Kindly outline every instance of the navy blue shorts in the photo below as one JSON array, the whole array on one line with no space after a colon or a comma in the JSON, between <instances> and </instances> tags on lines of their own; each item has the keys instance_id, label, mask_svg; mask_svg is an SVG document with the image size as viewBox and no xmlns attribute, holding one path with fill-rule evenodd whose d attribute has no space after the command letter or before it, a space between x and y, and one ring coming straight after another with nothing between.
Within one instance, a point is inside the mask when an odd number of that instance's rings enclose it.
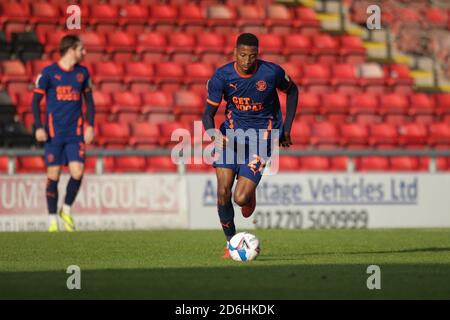
<instances>
[{"instance_id":1,"label":"navy blue shorts","mask_svg":"<svg viewBox=\"0 0 450 320\"><path fill-rule=\"evenodd\" d=\"M84 164L85 160L85 145L83 141L76 140L70 139L51 139L46 142L44 146L45 154L45 162L46 166L64 166L71 162L80 162Z\"/></svg>"},{"instance_id":2,"label":"navy blue shorts","mask_svg":"<svg viewBox=\"0 0 450 320\"><path fill-rule=\"evenodd\" d=\"M243 176L251 180L257 185L261 179L264 169L267 162L270 158L271 153L270 146L270 140L265 140L266 145L264 149L261 148L261 144L252 147L248 144L241 145L243 144L234 143L234 150L232 145L228 145L224 150L215 150L216 161L212 164L214 168L227 168L232 169L238 176Z\"/></svg>"}]
</instances>

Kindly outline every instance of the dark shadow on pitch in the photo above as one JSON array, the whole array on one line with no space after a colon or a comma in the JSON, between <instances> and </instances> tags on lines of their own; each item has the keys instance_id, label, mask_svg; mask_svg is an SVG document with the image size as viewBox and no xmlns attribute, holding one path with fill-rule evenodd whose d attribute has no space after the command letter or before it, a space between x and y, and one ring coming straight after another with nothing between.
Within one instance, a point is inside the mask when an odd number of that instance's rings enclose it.
<instances>
[{"instance_id":1,"label":"dark shadow on pitch","mask_svg":"<svg viewBox=\"0 0 450 320\"><path fill-rule=\"evenodd\" d=\"M210 299L257 300L296 299L448 299L450 295L450 264L381 264L383 286L381 290L368 290L366 285L367 277L367 266L372 263L342 265L336 264L306 265L296 264L285 266L268 266L260 264L256 261L244 264L240 264L230 261L230 265L218 267L127 269L83 270L81 265L81 290L68 290L66 284L69 275L64 270L40 272L0 272L0 299L175 299L193 299L197 300Z\"/></svg>"}]
</instances>

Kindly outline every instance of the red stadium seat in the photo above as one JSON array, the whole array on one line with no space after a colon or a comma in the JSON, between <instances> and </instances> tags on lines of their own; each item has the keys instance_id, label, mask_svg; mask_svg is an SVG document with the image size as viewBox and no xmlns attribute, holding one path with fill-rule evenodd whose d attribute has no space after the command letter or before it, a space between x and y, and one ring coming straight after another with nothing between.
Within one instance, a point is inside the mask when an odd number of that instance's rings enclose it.
<instances>
[{"instance_id":1,"label":"red stadium seat","mask_svg":"<svg viewBox=\"0 0 450 320\"><path fill-rule=\"evenodd\" d=\"M175 114L201 114L203 110L204 105L204 101L200 95L190 91L179 91L174 93L174 99L175 105L174 110Z\"/></svg>"},{"instance_id":2,"label":"red stadium seat","mask_svg":"<svg viewBox=\"0 0 450 320\"><path fill-rule=\"evenodd\" d=\"M291 138L294 145L308 145L311 137L311 128L309 124L304 122L296 121L295 121L292 126L291 131Z\"/></svg>"},{"instance_id":3,"label":"red stadium seat","mask_svg":"<svg viewBox=\"0 0 450 320\"><path fill-rule=\"evenodd\" d=\"M98 143L102 146L109 146L112 144L117 145L115 146L123 145L123 146L127 144L130 134L130 129L128 125L126 125L115 123L104 123L99 125L100 131L100 136L98 139Z\"/></svg>"},{"instance_id":4,"label":"red stadium seat","mask_svg":"<svg viewBox=\"0 0 450 320\"><path fill-rule=\"evenodd\" d=\"M276 34L276 33L283 34L289 34L294 26L294 16L292 12L286 6L279 4L268 4L266 11L266 25L269 29L269 33Z\"/></svg>"},{"instance_id":5,"label":"red stadium seat","mask_svg":"<svg viewBox=\"0 0 450 320\"><path fill-rule=\"evenodd\" d=\"M391 157L390 160L390 169L393 171L418 171L419 169L419 163L418 158L414 157L400 156L396 157Z\"/></svg>"},{"instance_id":6,"label":"red stadium seat","mask_svg":"<svg viewBox=\"0 0 450 320\"><path fill-rule=\"evenodd\" d=\"M187 64L185 68L186 72L185 83L189 88L191 90L197 92L205 92L206 84L213 74L214 73L214 69L212 65L204 63L190 63L192 64Z\"/></svg>"},{"instance_id":7,"label":"red stadium seat","mask_svg":"<svg viewBox=\"0 0 450 320\"><path fill-rule=\"evenodd\" d=\"M445 28L447 25L448 17L448 13L447 13L443 10L440 8L434 7L436 8L430 8L426 9L425 13L425 17L428 23L434 26Z\"/></svg>"},{"instance_id":8,"label":"red stadium seat","mask_svg":"<svg viewBox=\"0 0 450 320\"><path fill-rule=\"evenodd\" d=\"M359 171L388 171L389 169L389 163L388 158L384 157L370 156L366 157L361 157L356 159L356 170Z\"/></svg>"},{"instance_id":9,"label":"red stadium seat","mask_svg":"<svg viewBox=\"0 0 450 320\"><path fill-rule=\"evenodd\" d=\"M422 146L426 143L428 138L428 134L426 126L422 124L414 123L409 123L398 126L399 140L400 144L408 146Z\"/></svg>"},{"instance_id":10,"label":"red stadium seat","mask_svg":"<svg viewBox=\"0 0 450 320\"><path fill-rule=\"evenodd\" d=\"M238 27L239 27L241 32L260 33L264 33L268 31L264 25L265 11L263 6L255 4L244 4L237 7L239 19L237 22Z\"/></svg>"},{"instance_id":11,"label":"red stadium seat","mask_svg":"<svg viewBox=\"0 0 450 320\"><path fill-rule=\"evenodd\" d=\"M86 157L85 160L85 173L91 174L96 172L96 167L97 157Z\"/></svg>"},{"instance_id":12,"label":"red stadium seat","mask_svg":"<svg viewBox=\"0 0 450 320\"><path fill-rule=\"evenodd\" d=\"M124 3L119 11L120 18L119 23L127 32L131 32L135 34L144 32L147 21L149 16L148 7L144 5L135 3Z\"/></svg>"},{"instance_id":13,"label":"red stadium seat","mask_svg":"<svg viewBox=\"0 0 450 320\"><path fill-rule=\"evenodd\" d=\"M377 115L377 111L379 107L379 102L376 96L372 94L366 93L357 93L350 96L350 104L349 113L354 117L357 122L364 123L372 123L381 121L381 116Z\"/></svg>"},{"instance_id":14,"label":"red stadium seat","mask_svg":"<svg viewBox=\"0 0 450 320\"><path fill-rule=\"evenodd\" d=\"M164 146L168 146L171 145L176 144L179 142L177 141L171 141L171 138L172 134L175 130L184 129L189 131L189 127L185 124L180 122L170 122L166 123L161 123L160 127L161 137L160 143Z\"/></svg>"},{"instance_id":15,"label":"red stadium seat","mask_svg":"<svg viewBox=\"0 0 450 320\"><path fill-rule=\"evenodd\" d=\"M23 156L18 158L18 161L16 171L18 173L42 173L46 171L45 162L44 163L44 158L40 156Z\"/></svg>"},{"instance_id":16,"label":"red stadium seat","mask_svg":"<svg viewBox=\"0 0 450 320\"><path fill-rule=\"evenodd\" d=\"M308 7L299 6L295 9L297 20L294 24L294 26L300 29L301 34L306 35L316 35L320 33L321 27L321 23L317 17L316 13L313 9Z\"/></svg>"},{"instance_id":17,"label":"red stadium seat","mask_svg":"<svg viewBox=\"0 0 450 320\"><path fill-rule=\"evenodd\" d=\"M390 123L397 124L405 123L406 119L407 111L409 104L406 96L395 93L388 93L380 96L380 106L379 113L385 116L385 121Z\"/></svg>"},{"instance_id":18,"label":"red stadium seat","mask_svg":"<svg viewBox=\"0 0 450 320\"><path fill-rule=\"evenodd\" d=\"M224 52L225 40L223 35L218 34L211 32L198 33L196 41L197 45L195 49L196 54L199 55L199 60L208 63L215 63L224 56Z\"/></svg>"},{"instance_id":19,"label":"red stadium seat","mask_svg":"<svg viewBox=\"0 0 450 320\"><path fill-rule=\"evenodd\" d=\"M106 39L104 34L99 32L91 32L82 32L79 36L82 42L88 53L86 56L90 61L94 62L102 60L103 56L106 52Z\"/></svg>"},{"instance_id":20,"label":"red stadium seat","mask_svg":"<svg viewBox=\"0 0 450 320\"><path fill-rule=\"evenodd\" d=\"M95 3L90 6L90 13L89 24L94 27L96 31L110 32L114 32L116 28L119 23L119 11L117 6L106 3Z\"/></svg>"},{"instance_id":21,"label":"red stadium seat","mask_svg":"<svg viewBox=\"0 0 450 320\"><path fill-rule=\"evenodd\" d=\"M124 64L125 70L125 75L124 80L127 85L129 85L130 91L135 93L146 92L150 90L153 82L154 74L154 68L152 64L148 63L134 61L130 61Z\"/></svg>"},{"instance_id":22,"label":"red stadium seat","mask_svg":"<svg viewBox=\"0 0 450 320\"><path fill-rule=\"evenodd\" d=\"M310 56L311 52L312 45L310 37L300 34L286 34L284 37L284 54L286 55L289 62L296 64L312 63L316 61L315 60L314 56Z\"/></svg>"},{"instance_id":23,"label":"red stadium seat","mask_svg":"<svg viewBox=\"0 0 450 320\"><path fill-rule=\"evenodd\" d=\"M450 123L441 122L439 123L433 123L429 125L429 137L428 144L434 146L445 146L447 149L450 145Z\"/></svg>"},{"instance_id":24,"label":"red stadium seat","mask_svg":"<svg viewBox=\"0 0 450 320\"><path fill-rule=\"evenodd\" d=\"M341 140L341 144L346 147L351 148L366 148L368 143L369 134L367 126L362 124L357 124L351 123L349 124L343 124L340 126Z\"/></svg>"},{"instance_id":25,"label":"red stadium seat","mask_svg":"<svg viewBox=\"0 0 450 320\"><path fill-rule=\"evenodd\" d=\"M160 136L160 132L159 127L160 126L145 122L137 122L131 124L131 131L132 135L129 140L129 145L136 147L144 145L147 146L153 146L159 144Z\"/></svg>"},{"instance_id":26,"label":"red stadium seat","mask_svg":"<svg viewBox=\"0 0 450 320\"><path fill-rule=\"evenodd\" d=\"M93 97L95 104L96 111L98 111L109 112L112 108L113 105L112 100L110 93L106 92L102 92L94 89L93 93Z\"/></svg>"},{"instance_id":27,"label":"red stadium seat","mask_svg":"<svg viewBox=\"0 0 450 320\"><path fill-rule=\"evenodd\" d=\"M325 147L333 147L337 145L339 141L338 131L335 125L331 123L325 122L318 123L314 123L312 126L312 131L311 144L322 148Z\"/></svg>"},{"instance_id":28,"label":"red stadium seat","mask_svg":"<svg viewBox=\"0 0 450 320\"><path fill-rule=\"evenodd\" d=\"M357 64L365 62L366 58L366 50L363 45L363 43L360 37L349 35L345 35L340 37L340 55L342 60L346 63L353 64Z\"/></svg>"},{"instance_id":29,"label":"red stadium seat","mask_svg":"<svg viewBox=\"0 0 450 320\"><path fill-rule=\"evenodd\" d=\"M353 64L336 64L331 66L332 77L331 78L331 83L335 88L336 91L343 93L355 93L360 92L361 88L359 85L359 82L356 76L357 73Z\"/></svg>"},{"instance_id":30,"label":"red stadium seat","mask_svg":"<svg viewBox=\"0 0 450 320\"><path fill-rule=\"evenodd\" d=\"M332 64L338 62L338 56L339 44L338 39L334 37L327 34L320 34L312 38L313 44L312 54L316 56L316 62L321 63Z\"/></svg>"},{"instance_id":31,"label":"red stadium seat","mask_svg":"<svg viewBox=\"0 0 450 320\"><path fill-rule=\"evenodd\" d=\"M314 93L304 92L306 93L301 94L301 99L299 99L297 111L299 114L299 118L302 119L302 116L308 114L314 115L314 116L319 114L320 112L321 101L319 95Z\"/></svg>"},{"instance_id":32,"label":"red stadium seat","mask_svg":"<svg viewBox=\"0 0 450 320\"><path fill-rule=\"evenodd\" d=\"M115 63L110 61L106 62L99 62L94 65L95 74L93 77L93 81L100 86L102 90L108 90L109 92L119 90L122 86L122 82L124 75L123 69L123 65L119 63Z\"/></svg>"},{"instance_id":33,"label":"red stadium seat","mask_svg":"<svg viewBox=\"0 0 450 320\"><path fill-rule=\"evenodd\" d=\"M175 63L171 62L163 62L155 65L156 69L156 76L155 80L163 90L167 90L171 91L175 90L179 90L184 80L184 75L185 77L184 70L182 64Z\"/></svg>"},{"instance_id":34,"label":"red stadium seat","mask_svg":"<svg viewBox=\"0 0 450 320\"><path fill-rule=\"evenodd\" d=\"M450 114L450 93L441 93L433 95L435 99L435 103L436 111L439 113L446 114Z\"/></svg>"},{"instance_id":35,"label":"red stadium seat","mask_svg":"<svg viewBox=\"0 0 450 320\"><path fill-rule=\"evenodd\" d=\"M158 91L152 92L147 92L143 94L143 105L142 112L150 112L157 111L172 112L172 108L174 103L172 94L170 93Z\"/></svg>"},{"instance_id":36,"label":"red stadium seat","mask_svg":"<svg viewBox=\"0 0 450 320\"><path fill-rule=\"evenodd\" d=\"M344 156L339 156L335 157L331 157L330 160L330 171L347 171L348 163L348 157Z\"/></svg>"},{"instance_id":37,"label":"red stadium seat","mask_svg":"<svg viewBox=\"0 0 450 320\"><path fill-rule=\"evenodd\" d=\"M415 122L428 123L432 123L435 118L435 113L434 99L428 95L424 93L413 93L409 98L410 106L409 111L409 115L414 117Z\"/></svg>"},{"instance_id":38,"label":"red stadium seat","mask_svg":"<svg viewBox=\"0 0 450 320\"><path fill-rule=\"evenodd\" d=\"M346 95L338 93L323 93L321 101L321 113L327 117L328 121L338 123L345 121L347 117L349 103Z\"/></svg>"},{"instance_id":39,"label":"red stadium seat","mask_svg":"<svg viewBox=\"0 0 450 320\"><path fill-rule=\"evenodd\" d=\"M300 167L300 162L298 157L294 156L288 156L282 155L284 156L279 156L278 158L274 158L270 161L272 161L272 166L275 167L278 165L278 169L280 172L284 172L288 171L292 172L293 171L299 171Z\"/></svg>"},{"instance_id":40,"label":"red stadium seat","mask_svg":"<svg viewBox=\"0 0 450 320\"><path fill-rule=\"evenodd\" d=\"M282 52L284 44L283 43L283 39L280 35L272 34L262 34L258 36L259 44L259 50L261 54L265 53L269 53L278 55Z\"/></svg>"},{"instance_id":41,"label":"red stadium seat","mask_svg":"<svg viewBox=\"0 0 450 320\"><path fill-rule=\"evenodd\" d=\"M170 156L153 156L151 157L147 157L147 166L145 171L148 172L176 172L177 170L177 164L175 164L172 160Z\"/></svg>"},{"instance_id":42,"label":"red stadium seat","mask_svg":"<svg viewBox=\"0 0 450 320\"><path fill-rule=\"evenodd\" d=\"M391 87L394 92L399 93L408 93L412 92L412 88L414 81L410 74L409 68L405 65L399 64L393 64L389 65L384 65L385 70L384 72L386 77L386 81L387 85Z\"/></svg>"},{"instance_id":43,"label":"red stadium seat","mask_svg":"<svg viewBox=\"0 0 450 320\"><path fill-rule=\"evenodd\" d=\"M444 157L437 157L436 160L436 169L439 171L445 171L449 169L449 167L447 159ZM419 160L419 167L421 171L428 171L430 168L430 164L431 158L429 157L420 157Z\"/></svg>"},{"instance_id":44,"label":"red stadium seat","mask_svg":"<svg viewBox=\"0 0 450 320\"><path fill-rule=\"evenodd\" d=\"M287 75L296 83L300 83L301 79L301 73L300 66L299 68L296 64L288 62L289 63L282 63L281 66L284 70Z\"/></svg>"},{"instance_id":45,"label":"red stadium seat","mask_svg":"<svg viewBox=\"0 0 450 320\"><path fill-rule=\"evenodd\" d=\"M328 67L324 65L320 64L312 64L303 66L303 78L301 83L308 91L315 92L327 92L328 90L330 78L330 71Z\"/></svg>"},{"instance_id":46,"label":"red stadium seat","mask_svg":"<svg viewBox=\"0 0 450 320\"><path fill-rule=\"evenodd\" d=\"M122 156L120 157L115 157L114 160L114 172L120 173L127 172L144 172L146 168L146 161L145 157L133 156Z\"/></svg>"},{"instance_id":47,"label":"red stadium seat","mask_svg":"<svg viewBox=\"0 0 450 320\"><path fill-rule=\"evenodd\" d=\"M9 160L7 156L0 156L0 173L4 174L8 173L8 164Z\"/></svg>"},{"instance_id":48,"label":"red stadium seat","mask_svg":"<svg viewBox=\"0 0 450 320\"><path fill-rule=\"evenodd\" d=\"M139 112L142 104L141 97L140 95L127 91L123 92L118 92L112 93L114 104L111 110L113 113L132 112Z\"/></svg>"},{"instance_id":49,"label":"red stadium seat","mask_svg":"<svg viewBox=\"0 0 450 320\"><path fill-rule=\"evenodd\" d=\"M306 156L304 157L300 157L300 170L303 171L328 171L330 168L330 161L328 157L314 156Z\"/></svg>"},{"instance_id":50,"label":"red stadium seat","mask_svg":"<svg viewBox=\"0 0 450 320\"><path fill-rule=\"evenodd\" d=\"M376 147L393 147L397 145L399 141L398 140L398 134L397 129L394 125L390 124L382 123L377 124L370 125L370 132L369 145Z\"/></svg>"},{"instance_id":51,"label":"red stadium seat","mask_svg":"<svg viewBox=\"0 0 450 320\"><path fill-rule=\"evenodd\" d=\"M28 5L24 3L16 2L5 2L1 4L2 14L0 22L3 24L12 21L27 21L30 16L30 11Z\"/></svg>"},{"instance_id":52,"label":"red stadium seat","mask_svg":"<svg viewBox=\"0 0 450 320\"><path fill-rule=\"evenodd\" d=\"M178 24L183 31L194 34L195 33L202 32L206 29L207 21L205 18L202 8L198 5L190 3L188 4L183 3L182 8L179 12Z\"/></svg>"},{"instance_id":53,"label":"red stadium seat","mask_svg":"<svg viewBox=\"0 0 450 320\"><path fill-rule=\"evenodd\" d=\"M112 56L114 61L119 62L127 62L132 60L135 50L136 43L136 39L134 35L127 32L119 31L120 32L115 32L110 34L106 34L107 41L108 45L107 49L108 53Z\"/></svg>"},{"instance_id":54,"label":"red stadium seat","mask_svg":"<svg viewBox=\"0 0 450 320\"><path fill-rule=\"evenodd\" d=\"M169 4L157 3L151 6L150 15L150 24L154 30L159 31L164 31L166 32L170 31L174 31L177 25L177 19L178 15L176 7Z\"/></svg>"},{"instance_id":55,"label":"red stadium seat","mask_svg":"<svg viewBox=\"0 0 450 320\"><path fill-rule=\"evenodd\" d=\"M222 4L213 4L206 7L206 11L207 21L208 27L218 33L224 34L237 31L237 18L236 20L237 15L235 9Z\"/></svg>"},{"instance_id":56,"label":"red stadium seat","mask_svg":"<svg viewBox=\"0 0 450 320\"><path fill-rule=\"evenodd\" d=\"M29 83L29 78L25 66L20 60L6 60L1 63L1 71L2 75L0 79L1 83L7 84L11 82L16 82Z\"/></svg>"},{"instance_id":57,"label":"red stadium seat","mask_svg":"<svg viewBox=\"0 0 450 320\"><path fill-rule=\"evenodd\" d=\"M35 2L31 7L31 22L36 25L42 23L50 24L55 26L66 20L60 18L61 16L57 6L48 3L42 2Z\"/></svg>"},{"instance_id":58,"label":"red stadium seat","mask_svg":"<svg viewBox=\"0 0 450 320\"><path fill-rule=\"evenodd\" d=\"M165 35L161 33L157 32L146 32L148 33L139 34L137 37L138 44L136 48L136 52L141 55L141 60L145 62L152 62L159 63L165 59L165 49L167 46L167 39Z\"/></svg>"},{"instance_id":59,"label":"red stadium seat","mask_svg":"<svg viewBox=\"0 0 450 320\"><path fill-rule=\"evenodd\" d=\"M182 33L172 33L167 35L169 41L169 45L166 49L167 54L170 56L170 61L184 63L191 63L194 59L194 51L196 44L194 35Z\"/></svg>"}]
</instances>

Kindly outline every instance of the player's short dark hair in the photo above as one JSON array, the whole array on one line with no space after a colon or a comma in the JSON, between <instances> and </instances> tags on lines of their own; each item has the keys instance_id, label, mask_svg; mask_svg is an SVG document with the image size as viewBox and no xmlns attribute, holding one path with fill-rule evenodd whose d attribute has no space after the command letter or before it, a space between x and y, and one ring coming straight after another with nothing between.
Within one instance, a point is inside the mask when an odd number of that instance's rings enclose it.
<instances>
[{"instance_id":1,"label":"player's short dark hair","mask_svg":"<svg viewBox=\"0 0 450 320\"><path fill-rule=\"evenodd\" d=\"M71 48L76 48L79 42L80 42L80 38L76 35L66 35L61 39L60 43L59 48L60 55L62 56Z\"/></svg>"},{"instance_id":2,"label":"player's short dark hair","mask_svg":"<svg viewBox=\"0 0 450 320\"><path fill-rule=\"evenodd\" d=\"M236 47L237 47L240 45L253 46L257 47L259 46L259 42L257 37L254 34L250 33L243 33L237 38Z\"/></svg>"}]
</instances>

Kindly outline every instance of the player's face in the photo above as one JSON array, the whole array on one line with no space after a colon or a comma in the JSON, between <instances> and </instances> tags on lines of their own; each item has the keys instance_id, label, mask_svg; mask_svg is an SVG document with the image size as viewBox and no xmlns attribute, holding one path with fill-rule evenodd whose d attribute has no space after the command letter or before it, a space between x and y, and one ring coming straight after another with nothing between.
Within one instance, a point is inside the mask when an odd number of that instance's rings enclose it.
<instances>
[{"instance_id":1,"label":"player's face","mask_svg":"<svg viewBox=\"0 0 450 320\"><path fill-rule=\"evenodd\" d=\"M250 73L255 69L258 53L258 48L254 46L240 45L235 49L235 54L237 65L240 70L241 71L245 73Z\"/></svg>"},{"instance_id":2,"label":"player's face","mask_svg":"<svg viewBox=\"0 0 450 320\"><path fill-rule=\"evenodd\" d=\"M74 56L77 63L81 62L86 54L86 50L81 42L80 41L74 50Z\"/></svg>"}]
</instances>

